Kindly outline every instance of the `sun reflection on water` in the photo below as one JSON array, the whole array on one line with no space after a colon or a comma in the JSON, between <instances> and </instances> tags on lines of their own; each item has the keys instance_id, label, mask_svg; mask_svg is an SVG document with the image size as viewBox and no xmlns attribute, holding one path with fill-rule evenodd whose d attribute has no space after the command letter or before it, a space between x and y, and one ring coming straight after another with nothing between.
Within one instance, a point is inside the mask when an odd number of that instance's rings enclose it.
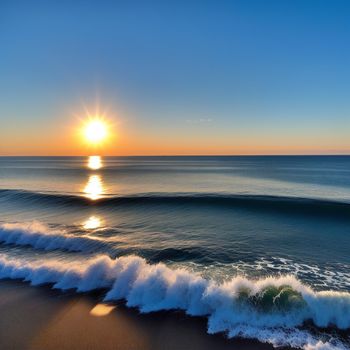
<instances>
[{"instance_id":1,"label":"sun reflection on water","mask_svg":"<svg viewBox=\"0 0 350 350\"><path fill-rule=\"evenodd\" d=\"M96 229L100 227L101 227L102 223L102 219L96 216L90 216L83 224L84 229Z\"/></svg>"},{"instance_id":2,"label":"sun reflection on water","mask_svg":"<svg viewBox=\"0 0 350 350\"><path fill-rule=\"evenodd\" d=\"M92 200L96 200L102 197L102 195L104 192L103 184L102 179L100 175L90 175L89 178L88 182L85 187L84 190L86 197Z\"/></svg>"},{"instance_id":3,"label":"sun reflection on water","mask_svg":"<svg viewBox=\"0 0 350 350\"><path fill-rule=\"evenodd\" d=\"M93 170L97 170L103 167L102 160L103 159L99 156L89 156L88 161L88 165L87 163L88 168Z\"/></svg>"}]
</instances>

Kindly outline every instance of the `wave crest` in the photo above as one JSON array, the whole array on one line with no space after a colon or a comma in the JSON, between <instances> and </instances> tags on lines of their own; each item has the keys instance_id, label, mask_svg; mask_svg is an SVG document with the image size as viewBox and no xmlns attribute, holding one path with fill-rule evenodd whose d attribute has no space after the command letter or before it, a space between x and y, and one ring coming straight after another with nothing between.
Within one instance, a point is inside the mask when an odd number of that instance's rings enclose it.
<instances>
[{"instance_id":1,"label":"wave crest","mask_svg":"<svg viewBox=\"0 0 350 350\"><path fill-rule=\"evenodd\" d=\"M331 339L327 342L322 342L305 330L299 329L306 321L311 321L318 327L335 327L339 329L346 329L350 327L350 293L330 291L324 292L316 292L292 276L272 277L255 281L239 276L228 282L220 284L205 279L184 269L171 269L163 264L148 264L143 258L136 256L125 256L114 260L104 255L93 258L81 264L53 260L44 262L10 258L2 254L0 258L0 278L22 279L35 285L49 283L55 288L64 290L73 288L80 292L84 292L106 287L105 301L125 300L128 306L138 308L142 312L178 309L184 310L188 315L204 316L208 318L208 333L226 332L230 337L239 336L258 339L276 346L287 345L308 349L345 349L346 345Z\"/></svg>"},{"instance_id":2,"label":"wave crest","mask_svg":"<svg viewBox=\"0 0 350 350\"><path fill-rule=\"evenodd\" d=\"M37 249L48 250L54 250L59 249L71 251L78 251L89 252L96 251L97 248L101 248L106 246L106 243L97 238L85 235L77 236L67 233L63 230L51 229L48 226L36 221L28 223L6 223L0 224L0 242L7 244L11 244L23 246L31 246Z\"/></svg>"},{"instance_id":3,"label":"wave crest","mask_svg":"<svg viewBox=\"0 0 350 350\"><path fill-rule=\"evenodd\" d=\"M34 192L20 190L0 189L1 200L16 200L37 205L74 206L101 206L112 207L127 206L170 205L174 206L195 205L230 207L238 207L253 210L277 212L302 215L313 215L339 218L345 220L349 220L350 214L350 203L323 199L261 195L205 193L148 193L135 195L113 196L106 196L93 201L81 195Z\"/></svg>"}]
</instances>

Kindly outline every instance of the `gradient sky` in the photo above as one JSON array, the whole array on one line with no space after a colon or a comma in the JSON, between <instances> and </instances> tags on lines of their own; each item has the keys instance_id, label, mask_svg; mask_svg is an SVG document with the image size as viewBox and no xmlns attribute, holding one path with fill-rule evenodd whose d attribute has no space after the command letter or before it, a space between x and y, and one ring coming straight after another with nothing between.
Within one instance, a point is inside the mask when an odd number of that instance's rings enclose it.
<instances>
[{"instance_id":1,"label":"gradient sky","mask_svg":"<svg viewBox=\"0 0 350 350\"><path fill-rule=\"evenodd\" d=\"M92 153L78 138L76 131L85 115L84 106L91 110L98 104L107 111L108 118L115 126L116 137L101 152L108 155L221 154L350 154L350 1L325 0L158 1L13 1L1 0L0 5L0 155L76 155Z\"/></svg>"}]
</instances>

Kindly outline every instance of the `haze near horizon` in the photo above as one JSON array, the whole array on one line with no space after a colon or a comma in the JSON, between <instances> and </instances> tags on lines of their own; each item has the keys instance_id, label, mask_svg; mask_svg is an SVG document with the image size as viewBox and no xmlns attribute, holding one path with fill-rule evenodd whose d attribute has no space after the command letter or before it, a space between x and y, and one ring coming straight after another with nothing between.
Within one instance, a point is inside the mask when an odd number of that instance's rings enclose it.
<instances>
[{"instance_id":1,"label":"haze near horizon","mask_svg":"<svg viewBox=\"0 0 350 350\"><path fill-rule=\"evenodd\" d=\"M99 1L49 4L41 1L3 1L0 6L0 41L2 49L0 71L0 155L183 155L318 154L350 154L350 104L348 96L350 80L350 23L348 19L350 4L345 1L264 1L200 2L192 1L169 4L155 1L151 7L142 2ZM110 125L110 139L97 147L84 143L79 133L89 113L101 112Z\"/></svg>"}]
</instances>

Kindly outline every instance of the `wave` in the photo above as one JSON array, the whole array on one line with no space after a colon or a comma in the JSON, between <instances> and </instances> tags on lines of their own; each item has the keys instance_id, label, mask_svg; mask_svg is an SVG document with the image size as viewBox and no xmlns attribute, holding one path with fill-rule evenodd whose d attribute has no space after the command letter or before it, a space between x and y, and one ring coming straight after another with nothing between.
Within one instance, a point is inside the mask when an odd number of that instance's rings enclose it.
<instances>
[{"instance_id":1,"label":"wave","mask_svg":"<svg viewBox=\"0 0 350 350\"><path fill-rule=\"evenodd\" d=\"M270 343L275 346L291 346L307 350L318 349L349 349L349 344L333 335L327 337L323 329L322 336L312 333L305 328L305 322L311 322L318 328L333 327L339 330L350 329L350 293L331 291L316 292L292 276L272 277L256 280L251 280L239 276L220 284L183 269L172 269L162 263L148 264L145 259L137 256L124 256L114 260L105 255L98 256L84 261L84 264L51 259L43 261L15 258L2 254L0 258L0 278L20 279L29 282L33 285L52 284L53 288L64 290L75 289L79 292L86 292L98 289L105 289L104 301L109 302L125 300L128 307L136 307L143 313L165 310L180 309L189 315L208 317L208 333L224 332L230 337L238 337L253 338Z\"/></svg>"},{"instance_id":2,"label":"wave","mask_svg":"<svg viewBox=\"0 0 350 350\"><path fill-rule=\"evenodd\" d=\"M114 257L117 252L115 246L117 242L114 238L112 244L104 239L84 234L79 236L77 233L66 233L66 231L61 229L53 229L41 222L37 221L20 223L0 223L0 243L17 246L30 246L36 249L48 251L61 250L76 252L93 253L99 252L108 253L109 256ZM153 262L157 262L168 259L175 260L189 260L194 259L199 260L203 259L207 252L204 248L200 247L170 248L165 248L161 250L144 247L141 250L139 247L125 246L125 241L117 241L122 244L118 245L118 253L124 255L132 253L136 250L149 260Z\"/></svg>"},{"instance_id":3,"label":"wave","mask_svg":"<svg viewBox=\"0 0 350 350\"><path fill-rule=\"evenodd\" d=\"M62 230L54 230L39 222L34 221L29 223L6 223L0 224L0 243L24 246L31 246L37 249L48 250L54 250L59 249L71 251L93 252L101 248L107 248L107 243L97 238L85 235L77 236L69 234Z\"/></svg>"},{"instance_id":4,"label":"wave","mask_svg":"<svg viewBox=\"0 0 350 350\"><path fill-rule=\"evenodd\" d=\"M296 275L304 281L311 283L314 288L338 290L348 290L350 283L349 265L337 265L332 267L330 272L330 266L323 268L319 266L302 264L283 258L274 257L268 258L260 258L250 262L237 261L232 265L232 256L224 257L228 262L218 262L218 258L210 249L200 246L165 247L161 249L156 249L151 247L134 245L130 242L122 239L118 240L114 234L112 240L83 234L76 230L72 233L68 233L64 230L51 228L47 225L38 221L19 223L0 223L0 243L16 246L30 246L37 250L51 251L58 250L88 253L103 253L113 258L118 256L136 254L153 263L169 261L176 267L189 269L196 273L200 273L208 278L222 281L224 276L244 274L251 276L256 276L256 270L261 275L272 275L291 274Z\"/></svg>"},{"instance_id":5,"label":"wave","mask_svg":"<svg viewBox=\"0 0 350 350\"><path fill-rule=\"evenodd\" d=\"M264 211L271 211L307 215L328 216L350 220L350 203L344 202L311 198L291 197L260 195L230 194L208 193L204 194L196 193L153 193L118 196L106 196L93 201L83 196L66 194L34 192L20 190L0 189L1 200L18 200L24 203L43 205L74 206L97 206L106 207L160 205L170 205L174 206L193 205L232 207L243 208Z\"/></svg>"}]
</instances>

